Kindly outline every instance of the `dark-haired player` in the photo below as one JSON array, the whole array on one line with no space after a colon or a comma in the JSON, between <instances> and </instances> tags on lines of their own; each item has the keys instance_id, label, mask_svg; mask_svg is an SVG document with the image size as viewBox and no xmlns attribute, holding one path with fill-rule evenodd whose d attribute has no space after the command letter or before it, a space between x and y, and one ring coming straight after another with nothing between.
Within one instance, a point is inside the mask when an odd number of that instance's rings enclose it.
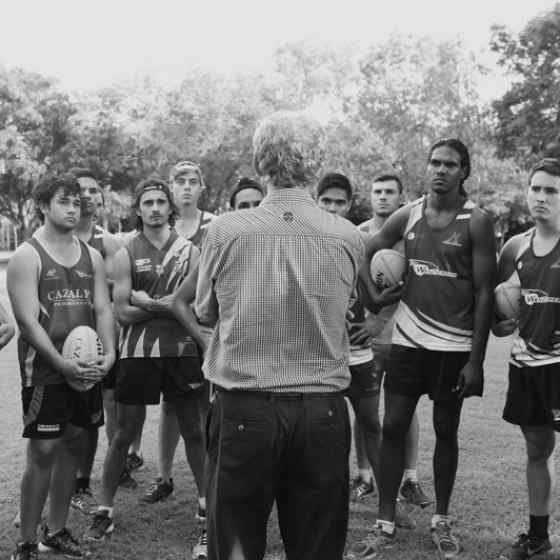
<instances>
[{"instance_id":1,"label":"dark-haired player","mask_svg":"<svg viewBox=\"0 0 560 560\"><path fill-rule=\"evenodd\" d=\"M169 186L159 179L149 179L136 186L133 206L138 218L138 232L114 258L114 299L116 311L121 325L120 358L115 393L117 405L117 429L107 453L103 471L101 503L86 536L89 540L100 541L113 531L113 506L120 475L125 465L127 451L145 417L145 405L159 403L161 394L174 408L187 450L191 444L203 455L194 462L188 454L197 484L202 485L203 473L197 467L204 465L201 427L198 414L198 403L203 380L198 345L205 346L192 313L192 332L187 332L175 319L171 310L171 301L173 292L190 271L196 269L199 252L193 244L179 235L172 227L177 214Z\"/></svg>"},{"instance_id":2,"label":"dark-haired player","mask_svg":"<svg viewBox=\"0 0 560 560\"><path fill-rule=\"evenodd\" d=\"M447 557L456 555L461 550L456 536L452 533L448 510L456 474L458 458L457 435L463 398L483 394L483 362L491 320L496 263L495 238L491 220L467 198L463 185L470 172L470 160L467 148L458 139L441 139L430 148L427 165L428 193L395 212L367 244L368 259L380 248L390 248L403 238L408 268L407 278L401 295L392 290L379 294L364 266L362 276L372 298L382 304L394 301L400 295L385 382L385 411L381 452L380 508L374 538L357 544L356 553L364 555L379 547L390 546L395 533L395 504L403 471L404 443L419 397L426 392L433 402L433 421L436 440L434 455L434 482L436 498L436 510L431 522L432 537L439 551Z\"/></svg>"},{"instance_id":3,"label":"dark-haired player","mask_svg":"<svg viewBox=\"0 0 560 560\"><path fill-rule=\"evenodd\" d=\"M527 198L529 211L535 223L534 228L513 237L505 244L499 258L497 282L510 281L521 286L520 314L518 320L503 320L493 326L494 333L499 336L510 335L518 325L519 330L514 338L510 356L509 383L503 417L508 422L520 426L526 444L527 458L527 484L529 500L529 530L518 537L511 547L499 556L504 560L520 560L533 557L538 558L551 549L548 528L554 478L552 456L555 445L555 431L560 430L560 159L548 158L540 161L530 170Z\"/></svg>"},{"instance_id":4,"label":"dark-haired player","mask_svg":"<svg viewBox=\"0 0 560 560\"><path fill-rule=\"evenodd\" d=\"M117 238L97 224L98 205L102 195L101 187L92 171L85 168L74 168L69 171L77 180L80 186L81 204L81 215L76 231L78 238L97 250L103 258L109 286L112 286L112 264L114 256L120 247ZM71 505L83 513L88 514L94 513L97 505L90 487L90 478L97 448L99 430L96 426L84 432L83 450L81 454L77 475L75 492L71 501ZM103 395L105 414L106 432L109 442L114 433L116 420L115 415L114 388L116 364L103 379ZM125 476L130 475L127 471Z\"/></svg>"},{"instance_id":5,"label":"dark-haired player","mask_svg":"<svg viewBox=\"0 0 560 560\"><path fill-rule=\"evenodd\" d=\"M359 230L365 233L373 234L380 230L390 216L403 205L403 185L398 175L391 169L374 177L371 188L370 195L373 217L359 226ZM400 494L404 500L414 505L425 507L429 505L431 501L424 492L418 480L417 469L419 434L419 424L418 417L415 411L405 443L405 466ZM386 368L386 364L391 345L391 340L393 325L393 315L396 309L396 305L383 307L377 314L369 314L364 327L371 335L374 354L374 362L375 374L380 384ZM357 498L373 491L373 486L370 476L368 461L363 450L364 440L359 422L355 422L355 430L356 454L359 471L359 480L356 485L355 493ZM401 239L393 249L404 252L403 243ZM377 411L379 407L379 399L377 399ZM379 439L381 430L379 427Z\"/></svg>"},{"instance_id":6,"label":"dark-haired player","mask_svg":"<svg viewBox=\"0 0 560 560\"><path fill-rule=\"evenodd\" d=\"M259 206L265 195L265 190L259 182L253 179L246 177L241 177L232 190L230 196L230 209L237 210L253 208Z\"/></svg>"},{"instance_id":7,"label":"dark-haired player","mask_svg":"<svg viewBox=\"0 0 560 560\"><path fill-rule=\"evenodd\" d=\"M74 176L60 176L43 180L34 188L33 195L38 211L44 222L29 241L20 246L10 261L7 274L9 296L20 331L18 350L22 381L22 395L24 418L24 437L28 439L26 468L22 479L20 508L22 540L12 558L16 560L37 558L36 534L46 496L50 494L48 524L44 528L39 549L81 558L85 553L66 527L69 505L74 487L67 481L75 479L84 431L103 425L103 411L100 381L115 360L113 321L102 256L77 238L74 234L80 218L80 187ZM63 358L60 351L70 330L79 325L87 325L97 330L106 353L95 365ZM66 380L84 379L98 382L87 392L78 392L69 386Z\"/></svg>"}]
</instances>

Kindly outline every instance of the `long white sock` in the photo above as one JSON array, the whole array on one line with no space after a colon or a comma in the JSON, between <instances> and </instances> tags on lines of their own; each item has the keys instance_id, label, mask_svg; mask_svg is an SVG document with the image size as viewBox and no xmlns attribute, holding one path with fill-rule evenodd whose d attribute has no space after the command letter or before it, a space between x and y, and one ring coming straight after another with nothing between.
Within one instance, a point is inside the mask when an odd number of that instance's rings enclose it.
<instances>
[{"instance_id":1,"label":"long white sock","mask_svg":"<svg viewBox=\"0 0 560 560\"><path fill-rule=\"evenodd\" d=\"M411 480L413 482L418 482L418 478L417 471L416 469L405 469L403 475L403 481L407 480Z\"/></svg>"}]
</instances>

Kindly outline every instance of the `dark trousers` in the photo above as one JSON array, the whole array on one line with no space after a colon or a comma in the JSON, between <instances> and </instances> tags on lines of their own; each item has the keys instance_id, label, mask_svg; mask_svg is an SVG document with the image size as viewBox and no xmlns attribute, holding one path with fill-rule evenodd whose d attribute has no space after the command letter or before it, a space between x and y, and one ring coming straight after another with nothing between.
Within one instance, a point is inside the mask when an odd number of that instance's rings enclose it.
<instances>
[{"instance_id":1,"label":"dark trousers","mask_svg":"<svg viewBox=\"0 0 560 560\"><path fill-rule=\"evenodd\" d=\"M288 560L342 560L348 521L348 458L350 446L350 429L346 405L341 393L315 395L219 391L211 409L208 426L208 444L209 470L207 500L208 514L208 560L261 560L266 551L266 528L273 504L277 503L279 525Z\"/></svg>"}]
</instances>

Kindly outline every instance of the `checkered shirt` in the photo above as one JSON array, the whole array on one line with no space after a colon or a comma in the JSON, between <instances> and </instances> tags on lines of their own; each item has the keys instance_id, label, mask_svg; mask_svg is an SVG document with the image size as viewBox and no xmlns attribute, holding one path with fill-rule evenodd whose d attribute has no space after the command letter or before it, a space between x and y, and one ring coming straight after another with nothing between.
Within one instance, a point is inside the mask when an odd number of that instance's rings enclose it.
<instances>
[{"instance_id":1,"label":"checkered shirt","mask_svg":"<svg viewBox=\"0 0 560 560\"><path fill-rule=\"evenodd\" d=\"M359 268L364 260L364 247L358 230L348 221L319 209L307 191L297 188L276 190L269 194L257 208L233 212L220 216L209 225L201 254L195 309L201 323L216 326L206 354L204 372L208 380L227 390L236 389L287 392L319 392L340 391L348 386L350 379L348 364L349 347L345 317L353 297Z\"/></svg>"}]
</instances>

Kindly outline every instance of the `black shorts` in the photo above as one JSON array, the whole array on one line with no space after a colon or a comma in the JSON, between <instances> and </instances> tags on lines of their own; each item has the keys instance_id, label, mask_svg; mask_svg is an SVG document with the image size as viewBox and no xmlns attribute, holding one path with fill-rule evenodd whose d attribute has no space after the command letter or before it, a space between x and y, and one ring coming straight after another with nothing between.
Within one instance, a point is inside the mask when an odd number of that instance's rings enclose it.
<instances>
[{"instance_id":1,"label":"black shorts","mask_svg":"<svg viewBox=\"0 0 560 560\"><path fill-rule=\"evenodd\" d=\"M380 392L381 381L383 372L376 371L374 359L364 363L350 366L351 380L350 384L344 393L344 396L352 400L378 396Z\"/></svg>"},{"instance_id":2,"label":"black shorts","mask_svg":"<svg viewBox=\"0 0 560 560\"><path fill-rule=\"evenodd\" d=\"M113 365L107 374L102 380L102 386L103 390L114 390L116 385L116 378L119 365L119 359L117 353L117 357Z\"/></svg>"},{"instance_id":3,"label":"black shorts","mask_svg":"<svg viewBox=\"0 0 560 560\"><path fill-rule=\"evenodd\" d=\"M161 393L165 401L172 402L182 398L193 391L204 390L203 377L199 357L174 357L148 358L129 358L120 360L115 389L115 401L122 404L139 405L159 404Z\"/></svg>"},{"instance_id":4,"label":"black shorts","mask_svg":"<svg viewBox=\"0 0 560 560\"><path fill-rule=\"evenodd\" d=\"M103 425L104 421L101 383L97 383L90 391L80 392L73 389L66 383L52 385L23 387L21 393L22 397L24 426L23 437L35 439L54 439L62 436L67 424L86 429L97 428Z\"/></svg>"},{"instance_id":5,"label":"black shorts","mask_svg":"<svg viewBox=\"0 0 560 560\"><path fill-rule=\"evenodd\" d=\"M509 383L503 415L503 419L512 424L523 426L535 426L552 425L552 409L560 409L560 363L536 367L530 367L520 368L510 364L509 369Z\"/></svg>"},{"instance_id":6,"label":"black shorts","mask_svg":"<svg viewBox=\"0 0 560 560\"><path fill-rule=\"evenodd\" d=\"M430 399L436 401L452 399L457 399L457 393L453 390L456 386L460 372L470 358L470 352L447 352L407 347L393 344L388 359L385 383L385 390L390 393L413 397L418 397L427 393ZM482 383L474 394L482 397L483 388Z\"/></svg>"}]
</instances>

